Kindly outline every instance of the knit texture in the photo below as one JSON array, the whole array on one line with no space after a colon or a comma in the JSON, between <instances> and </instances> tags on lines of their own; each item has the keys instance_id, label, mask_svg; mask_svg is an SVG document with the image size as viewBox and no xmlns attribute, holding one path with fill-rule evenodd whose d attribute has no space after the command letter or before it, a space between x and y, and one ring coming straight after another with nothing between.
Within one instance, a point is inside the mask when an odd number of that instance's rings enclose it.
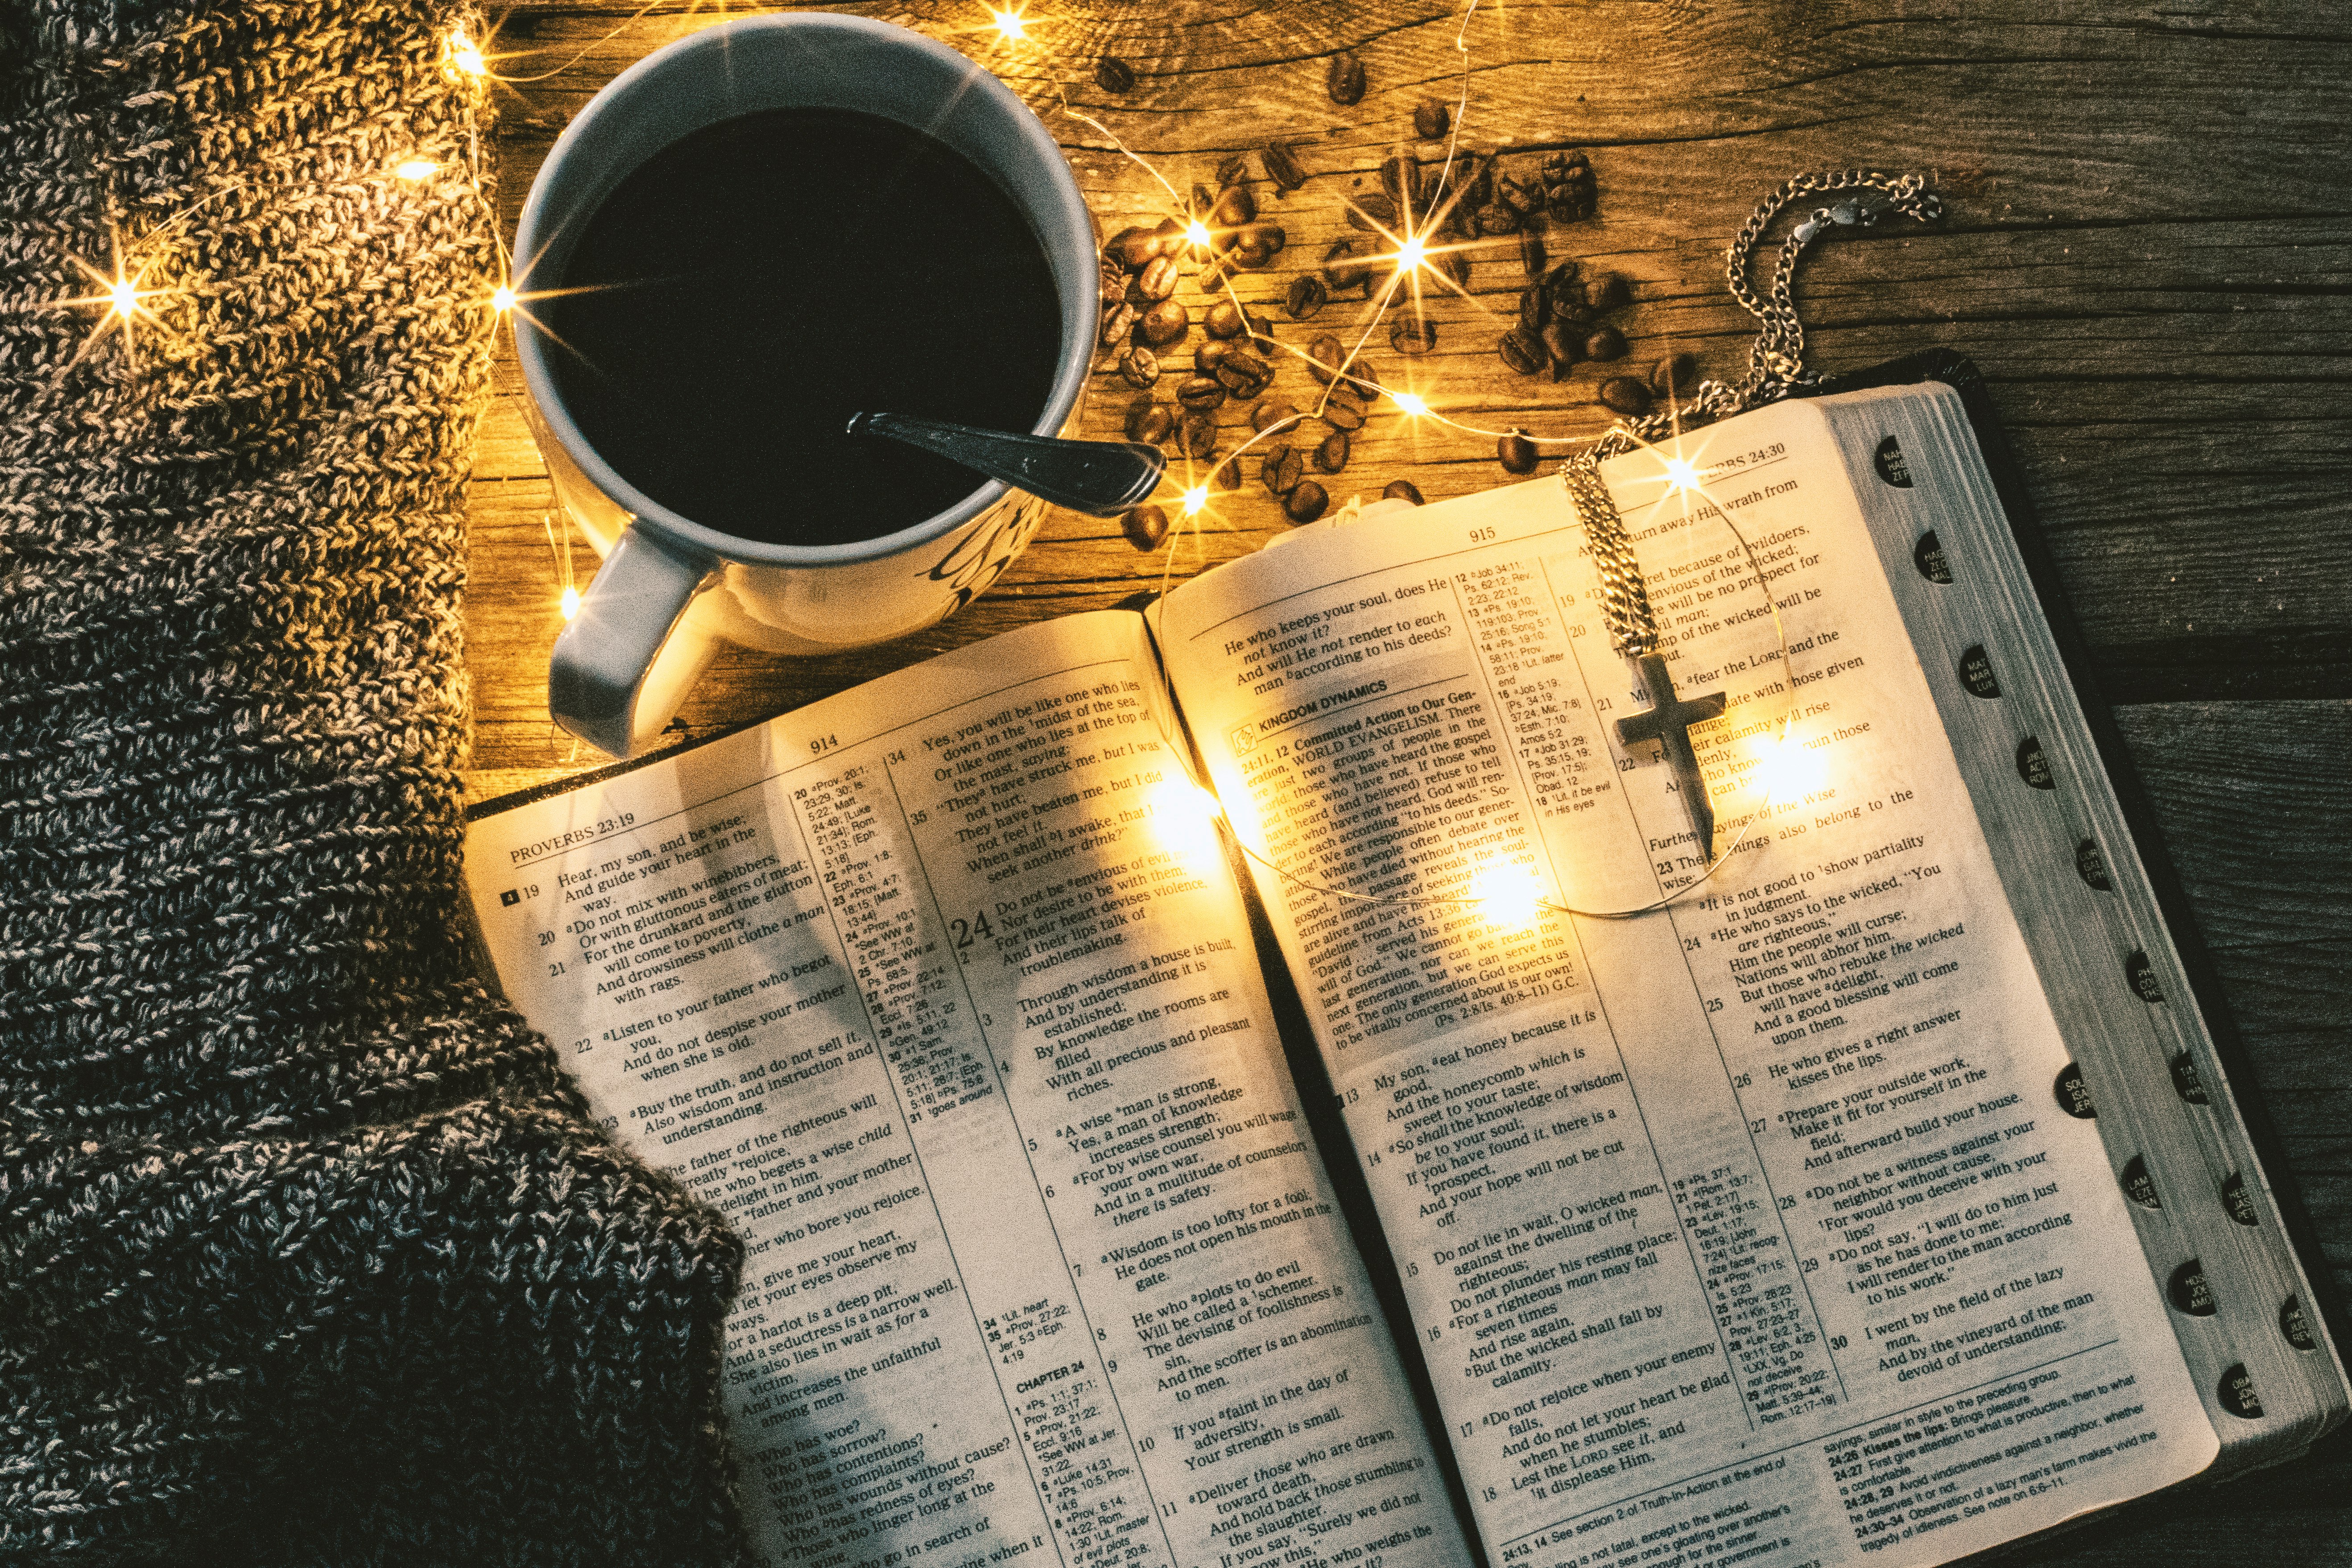
<instances>
[{"instance_id":1,"label":"knit texture","mask_svg":"<svg viewBox=\"0 0 2352 1568\"><path fill-rule=\"evenodd\" d=\"M472 979L458 931L465 479L494 341L492 212L467 171L485 89L446 68L444 37L467 17L413 1L0 0L0 1563L727 1563L743 1561L717 1406L720 1329L741 1257L717 1215L605 1143L543 1042ZM112 274L117 240L143 298L127 337L99 305L55 306L99 291L74 257ZM422 180L391 172L418 158L440 166Z\"/></svg>"}]
</instances>

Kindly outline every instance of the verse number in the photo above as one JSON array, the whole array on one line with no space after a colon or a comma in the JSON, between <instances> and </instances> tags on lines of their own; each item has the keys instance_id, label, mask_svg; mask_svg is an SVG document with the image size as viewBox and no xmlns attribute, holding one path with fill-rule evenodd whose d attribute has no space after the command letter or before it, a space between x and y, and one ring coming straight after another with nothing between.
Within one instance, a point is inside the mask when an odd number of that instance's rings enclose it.
<instances>
[{"instance_id":1,"label":"verse number","mask_svg":"<svg viewBox=\"0 0 2352 1568\"><path fill-rule=\"evenodd\" d=\"M954 946L959 951L971 947L976 941L992 936L993 931L987 919L984 911L978 911L970 921L959 918L950 921Z\"/></svg>"}]
</instances>

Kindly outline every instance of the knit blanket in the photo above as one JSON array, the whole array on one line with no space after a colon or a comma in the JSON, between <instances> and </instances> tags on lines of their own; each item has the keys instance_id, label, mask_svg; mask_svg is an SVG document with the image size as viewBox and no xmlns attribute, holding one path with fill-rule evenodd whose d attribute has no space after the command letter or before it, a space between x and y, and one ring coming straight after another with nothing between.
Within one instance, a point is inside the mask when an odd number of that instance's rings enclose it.
<instances>
[{"instance_id":1,"label":"knit blanket","mask_svg":"<svg viewBox=\"0 0 2352 1568\"><path fill-rule=\"evenodd\" d=\"M418 0L0 0L0 1563L518 1564L740 1562L717 1402L720 1331L740 1254L716 1215L604 1142L543 1042L472 978L460 938L463 489L497 326L492 213L468 170L488 92L444 60L450 28L474 20Z\"/></svg>"}]
</instances>

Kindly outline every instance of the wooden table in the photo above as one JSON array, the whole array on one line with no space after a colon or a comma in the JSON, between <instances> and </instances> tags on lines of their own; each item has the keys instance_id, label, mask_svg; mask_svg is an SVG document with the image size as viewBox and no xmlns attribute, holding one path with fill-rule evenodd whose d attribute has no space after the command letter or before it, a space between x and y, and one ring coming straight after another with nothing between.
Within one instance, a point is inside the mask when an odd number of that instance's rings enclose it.
<instances>
[{"instance_id":1,"label":"wooden table","mask_svg":"<svg viewBox=\"0 0 2352 1568\"><path fill-rule=\"evenodd\" d=\"M1046 115L1108 232L1169 207L1151 178L1059 105L1093 114L1181 189L1276 139L1296 143L1312 179L1266 211L1289 232L1289 251L1242 288L1268 301L1344 227L1339 203L1410 131L1414 102L1470 89L1465 144L1485 149L1590 149L1601 210L1550 243L1633 280L1629 368L1687 348L1711 375L1736 376L1753 329L1723 288L1723 248L1760 195L1796 171L1861 166L1928 173L1950 216L1930 231L1900 222L1823 241L1800 284L1817 369L1851 369L1931 344L1970 353L1989 375L2099 670L2154 804L2341 1296L2352 1268L2352 504L2346 498L2352 301L2352 35L2289 0L2094 8L2060 0L1993 0L1930 16L1862 1L1517 1L1463 20L1448 0L1034 6L1030 43L1004 45L980 4L852 7L926 28L979 57ZM506 355L475 468L470 631L477 799L594 764L546 719L546 653L560 626L548 481L519 415L520 382ZM1058 513L997 588L947 625L898 645L818 660L725 655L682 714L682 738L782 710L1030 619L1110 605L1160 574L1107 523ZM2157 1500L2027 1555L2065 1563L2352 1563L2352 1439L2341 1433L2309 1461L2212 1492ZM505 232L554 135L593 91L649 49L718 18L703 6L532 1L509 13L490 46L502 75L545 79L497 92ZM1422 372L1480 409L1482 425L1599 431L1593 366L1559 385L1512 376L1457 302ZM1360 434L1337 497L1410 478L1432 500L1503 481L1490 442L1379 416ZM1286 524L1254 477L1177 557L1179 574L1255 549ZM1359 51L1370 90L1343 109L1323 90L1329 53ZM1507 314L1521 279L1516 260L1478 261L1473 291ZM1109 436L1132 393L1099 375L1086 429ZM1090 76L1104 51L1133 64L1134 89L1109 95Z\"/></svg>"}]
</instances>

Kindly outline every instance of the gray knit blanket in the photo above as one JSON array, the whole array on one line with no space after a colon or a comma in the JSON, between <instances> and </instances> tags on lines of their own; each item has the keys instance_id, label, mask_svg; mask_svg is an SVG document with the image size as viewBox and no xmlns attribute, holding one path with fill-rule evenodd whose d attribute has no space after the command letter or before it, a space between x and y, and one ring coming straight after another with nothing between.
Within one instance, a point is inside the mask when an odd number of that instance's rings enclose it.
<instances>
[{"instance_id":1,"label":"gray knit blanket","mask_svg":"<svg viewBox=\"0 0 2352 1568\"><path fill-rule=\"evenodd\" d=\"M717 1405L720 1329L740 1257L717 1216L604 1142L541 1039L472 978L458 940L464 486L493 342L491 213L462 174L486 92L444 68L443 38L467 16L418 1L0 0L0 1563L725 1563L741 1560ZM112 278L117 247L143 297L115 321L77 258ZM389 173L413 158L443 165L422 181Z\"/></svg>"}]
</instances>

